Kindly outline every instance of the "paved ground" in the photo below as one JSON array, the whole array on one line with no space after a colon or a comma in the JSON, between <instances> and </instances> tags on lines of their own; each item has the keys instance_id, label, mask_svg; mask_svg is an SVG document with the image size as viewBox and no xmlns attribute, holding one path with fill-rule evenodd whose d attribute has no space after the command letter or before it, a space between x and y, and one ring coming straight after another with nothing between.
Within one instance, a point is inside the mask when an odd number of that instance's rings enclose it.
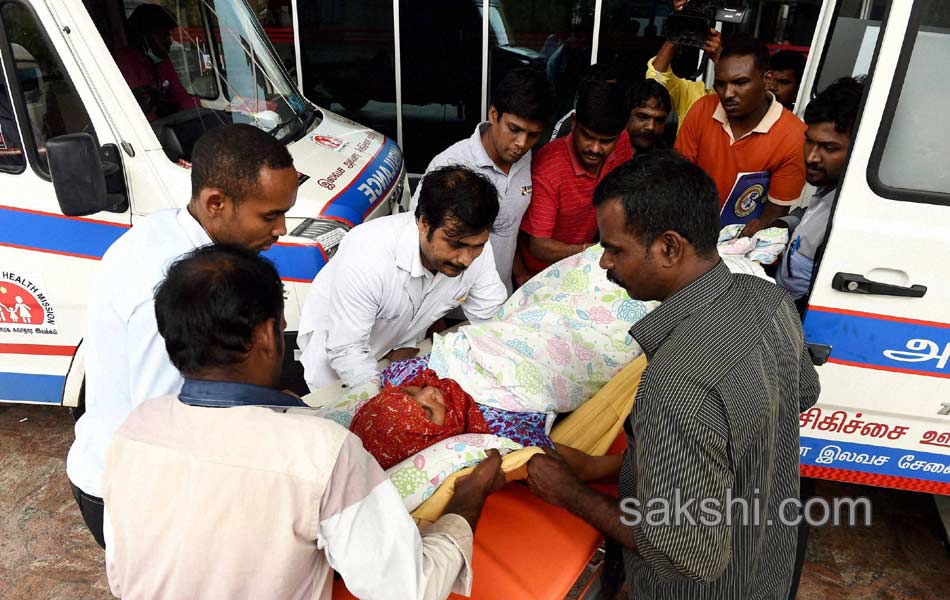
<instances>
[{"instance_id":1,"label":"paved ground","mask_svg":"<svg viewBox=\"0 0 950 600\"><path fill-rule=\"evenodd\" d=\"M72 438L72 417L62 408L0 405L0 598L7 600L32 599L110 599L101 552L85 529L71 495L64 471L64 459ZM931 496L839 484L818 482L818 494L825 496L869 496L874 506L873 524L868 528L825 528L812 531L799 597L803 600L944 599L950 595L950 559L945 551L942 530Z\"/></svg>"}]
</instances>

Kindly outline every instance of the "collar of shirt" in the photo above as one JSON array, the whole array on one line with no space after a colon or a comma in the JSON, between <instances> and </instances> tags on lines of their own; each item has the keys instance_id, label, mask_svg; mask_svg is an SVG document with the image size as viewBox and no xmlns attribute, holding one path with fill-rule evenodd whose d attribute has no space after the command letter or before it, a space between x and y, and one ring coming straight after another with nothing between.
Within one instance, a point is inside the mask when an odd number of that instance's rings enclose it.
<instances>
[{"instance_id":1,"label":"collar of shirt","mask_svg":"<svg viewBox=\"0 0 950 600\"><path fill-rule=\"evenodd\" d=\"M212 244L214 242L202 226L189 211L187 207L183 207L179 211L177 216L178 222L188 239L193 243L196 248Z\"/></svg>"},{"instance_id":2,"label":"collar of shirt","mask_svg":"<svg viewBox=\"0 0 950 600\"><path fill-rule=\"evenodd\" d=\"M294 396L274 389L246 383L199 380L185 378L179 396L180 401L191 406L208 407L263 406L278 407L308 407L302 401Z\"/></svg>"},{"instance_id":3,"label":"collar of shirt","mask_svg":"<svg viewBox=\"0 0 950 600\"><path fill-rule=\"evenodd\" d=\"M635 339L649 359L657 352L679 323L701 308L713 302L729 288L734 277L722 260L709 271L692 282L663 302L631 327L628 333Z\"/></svg>"},{"instance_id":4,"label":"collar of shirt","mask_svg":"<svg viewBox=\"0 0 950 600\"><path fill-rule=\"evenodd\" d=\"M782 115L783 107L771 93L768 93L771 100L770 105L766 113L757 125L751 130L740 138L740 140L754 133L767 134ZM733 144L738 141L734 137L732 129L725 111L720 100L713 114L713 119L721 123L724 131L726 132Z\"/></svg>"},{"instance_id":5,"label":"collar of shirt","mask_svg":"<svg viewBox=\"0 0 950 600\"><path fill-rule=\"evenodd\" d=\"M476 166L480 168L492 169L500 175L510 179L514 174L526 165L530 165L531 159L531 150L527 151L520 159L511 165L507 174L496 165L489 155L482 140L482 135L491 124L487 121L482 121L475 129L474 133L469 139L470 144Z\"/></svg>"},{"instance_id":6,"label":"collar of shirt","mask_svg":"<svg viewBox=\"0 0 950 600\"><path fill-rule=\"evenodd\" d=\"M423 266L421 259L421 252L418 226L415 218L410 218L399 233L396 252L396 266L409 273L411 277L416 278L422 277L428 279L434 278L434 274Z\"/></svg>"}]
</instances>

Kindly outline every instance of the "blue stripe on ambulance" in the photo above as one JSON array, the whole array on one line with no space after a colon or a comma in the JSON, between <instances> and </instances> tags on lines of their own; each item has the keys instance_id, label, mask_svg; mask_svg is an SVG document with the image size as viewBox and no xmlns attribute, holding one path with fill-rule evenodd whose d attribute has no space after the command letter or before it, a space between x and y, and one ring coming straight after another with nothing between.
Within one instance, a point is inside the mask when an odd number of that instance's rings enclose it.
<instances>
[{"instance_id":1,"label":"blue stripe on ambulance","mask_svg":"<svg viewBox=\"0 0 950 600\"><path fill-rule=\"evenodd\" d=\"M72 255L78 255L96 259L100 258L116 239L128 230L127 226L71 218L55 215L21 211L0 207L0 243L36 249L41 251Z\"/></svg>"},{"instance_id":2,"label":"blue stripe on ambulance","mask_svg":"<svg viewBox=\"0 0 950 600\"><path fill-rule=\"evenodd\" d=\"M107 224L88 220L68 218L57 215L36 213L0 207L0 244L10 245L36 251L100 259L111 244L130 228L125 226ZM315 246L291 245L276 245L264 255L274 262L282 278L304 281L311 281L326 263L323 253Z\"/></svg>"},{"instance_id":3,"label":"blue stripe on ambulance","mask_svg":"<svg viewBox=\"0 0 950 600\"><path fill-rule=\"evenodd\" d=\"M359 224L376 204L385 197L398 180L403 161L401 152L398 145L387 137L385 142L373 159L360 174L366 174L365 179L352 181L341 193L330 201L321 212L321 215L343 219L353 225Z\"/></svg>"},{"instance_id":4,"label":"blue stripe on ambulance","mask_svg":"<svg viewBox=\"0 0 950 600\"><path fill-rule=\"evenodd\" d=\"M0 400L7 401L20 401L45 403L58 405L62 403L63 388L65 383L65 376L0 372Z\"/></svg>"},{"instance_id":5,"label":"blue stripe on ambulance","mask_svg":"<svg viewBox=\"0 0 950 600\"><path fill-rule=\"evenodd\" d=\"M820 439L802 436L800 440L801 452L800 458L801 464L819 467L832 468L945 483L950 483L950 467L946 455L906 449Z\"/></svg>"},{"instance_id":6,"label":"blue stripe on ambulance","mask_svg":"<svg viewBox=\"0 0 950 600\"><path fill-rule=\"evenodd\" d=\"M950 324L911 322L907 320L896 320L883 315L852 314L815 307L810 307L804 322L805 338L811 343L827 344L832 347L830 361L872 368L940 377L950 377Z\"/></svg>"}]
</instances>

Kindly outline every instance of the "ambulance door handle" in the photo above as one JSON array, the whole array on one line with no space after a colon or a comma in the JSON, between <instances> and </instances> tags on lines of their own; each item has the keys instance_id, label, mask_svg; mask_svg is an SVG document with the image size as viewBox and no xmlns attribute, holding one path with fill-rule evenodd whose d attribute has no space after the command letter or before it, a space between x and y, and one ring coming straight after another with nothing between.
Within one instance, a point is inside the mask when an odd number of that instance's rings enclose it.
<instances>
[{"instance_id":1,"label":"ambulance door handle","mask_svg":"<svg viewBox=\"0 0 950 600\"><path fill-rule=\"evenodd\" d=\"M831 285L833 289L848 293L882 295L919 298L925 295L928 287L921 285L912 285L907 287L888 284L870 280L858 274L840 272L835 274Z\"/></svg>"}]
</instances>

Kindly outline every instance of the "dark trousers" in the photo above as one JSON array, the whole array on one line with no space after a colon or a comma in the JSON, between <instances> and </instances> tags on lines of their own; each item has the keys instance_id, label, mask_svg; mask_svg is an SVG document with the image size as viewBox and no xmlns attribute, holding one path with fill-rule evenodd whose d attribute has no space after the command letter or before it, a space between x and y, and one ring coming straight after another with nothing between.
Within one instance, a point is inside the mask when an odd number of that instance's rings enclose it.
<instances>
[{"instance_id":1,"label":"dark trousers","mask_svg":"<svg viewBox=\"0 0 950 600\"><path fill-rule=\"evenodd\" d=\"M104 505L102 499L85 493L70 481L70 487L73 495L78 505L86 526L90 531L98 545L104 549L105 545L103 534L103 511Z\"/></svg>"},{"instance_id":2,"label":"dark trousers","mask_svg":"<svg viewBox=\"0 0 950 600\"><path fill-rule=\"evenodd\" d=\"M809 530L809 526L803 518L798 527L798 536L792 585L788 596L789 600L794 600L796 599L806 553ZM802 477L800 485L800 498L803 504L815 496L815 479Z\"/></svg>"}]
</instances>

